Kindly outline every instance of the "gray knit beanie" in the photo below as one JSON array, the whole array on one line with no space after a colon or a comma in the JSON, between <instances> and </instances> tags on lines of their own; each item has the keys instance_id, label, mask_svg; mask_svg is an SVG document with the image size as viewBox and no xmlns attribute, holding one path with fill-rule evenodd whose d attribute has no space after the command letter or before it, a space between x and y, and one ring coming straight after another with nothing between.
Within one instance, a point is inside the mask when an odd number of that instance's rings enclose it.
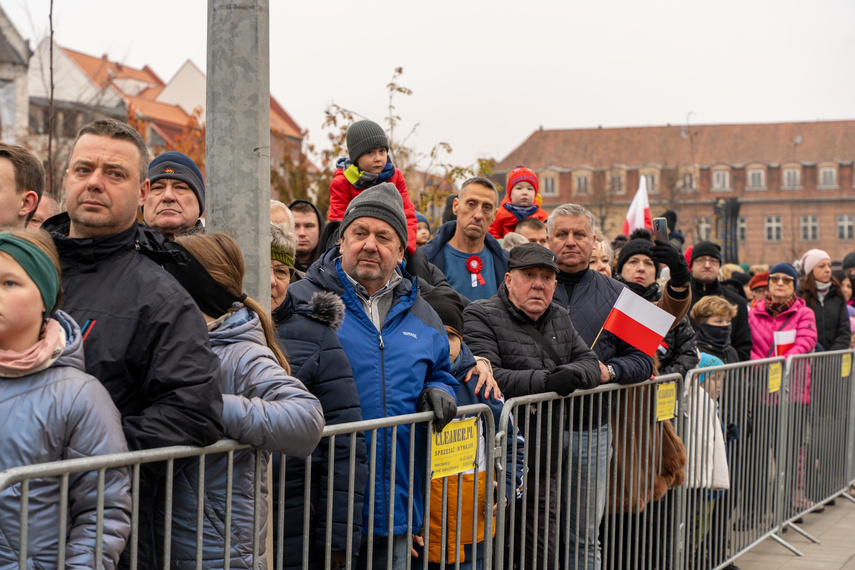
<instances>
[{"instance_id":1,"label":"gray knit beanie","mask_svg":"<svg viewBox=\"0 0 855 570\"><path fill-rule=\"evenodd\" d=\"M347 131L346 140L350 160L355 164L359 157L371 150L375 148L384 148L389 149L388 140L384 131L381 126L370 120L362 120L351 124Z\"/></svg>"},{"instance_id":2,"label":"gray knit beanie","mask_svg":"<svg viewBox=\"0 0 855 570\"><path fill-rule=\"evenodd\" d=\"M391 225L401 240L403 247L407 247L408 237L407 222L401 195L396 186L391 183L382 183L376 186L364 190L350 202L341 223L338 235L343 236L348 226L358 218L369 217L381 220Z\"/></svg>"}]
</instances>

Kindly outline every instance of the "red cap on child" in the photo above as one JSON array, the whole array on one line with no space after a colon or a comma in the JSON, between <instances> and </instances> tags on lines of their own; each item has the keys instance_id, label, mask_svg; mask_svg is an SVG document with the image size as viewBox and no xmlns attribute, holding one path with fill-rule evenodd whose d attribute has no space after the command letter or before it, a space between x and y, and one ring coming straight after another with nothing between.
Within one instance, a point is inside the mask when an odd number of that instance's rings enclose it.
<instances>
[{"instance_id":1,"label":"red cap on child","mask_svg":"<svg viewBox=\"0 0 855 570\"><path fill-rule=\"evenodd\" d=\"M510 173L508 179L508 187L507 185L508 193L518 182L528 182L532 184L537 194L539 191L539 187L537 175L532 171L521 165L514 168Z\"/></svg>"}]
</instances>

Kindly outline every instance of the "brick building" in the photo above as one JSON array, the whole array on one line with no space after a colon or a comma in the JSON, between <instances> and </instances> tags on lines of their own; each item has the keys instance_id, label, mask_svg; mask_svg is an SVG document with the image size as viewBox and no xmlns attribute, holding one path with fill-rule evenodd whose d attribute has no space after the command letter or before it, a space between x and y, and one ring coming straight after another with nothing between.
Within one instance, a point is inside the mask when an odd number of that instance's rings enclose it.
<instances>
[{"instance_id":1,"label":"brick building","mask_svg":"<svg viewBox=\"0 0 855 570\"><path fill-rule=\"evenodd\" d=\"M544 130L536 131L496 166L497 181L504 185L508 172L520 163L538 172L544 208L548 211L561 203L574 202L586 205L603 224L608 237L619 234L630 202L638 187L640 176L646 176L652 216L673 208L679 215L678 227L686 234L686 247L704 239L721 240L716 230L721 227L713 207L719 199L736 198L740 206L736 230L740 263L793 261L809 248L822 248L837 260L855 249L855 178L852 171L855 158L855 120L792 123Z\"/></svg>"}]
</instances>

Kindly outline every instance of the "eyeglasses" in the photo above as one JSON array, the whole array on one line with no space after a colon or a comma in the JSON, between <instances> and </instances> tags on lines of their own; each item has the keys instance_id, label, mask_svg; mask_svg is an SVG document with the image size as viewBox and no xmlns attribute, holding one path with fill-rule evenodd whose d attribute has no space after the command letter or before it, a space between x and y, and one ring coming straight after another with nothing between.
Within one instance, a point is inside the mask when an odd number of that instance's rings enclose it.
<instances>
[{"instance_id":1,"label":"eyeglasses","mask_svg":"<svg viewBox=\"0 0 855 570\"><path fill-rule=\"evenodd\" d=\"M792 283L795 279L790 276L784 275L769 275L769 282Z\"/></svg>"},{"instance_id":2,"label":"eyeglasses","mask_svg":"<svg viewBox=\"0 0 855 570\"><path fill-rule=\"evenodd\" d=\"M290 280L292 273L292 268L285 266L277 266L275 267L271 267L271 270L275 278L280 281Z\"/></svg>"},{"instance_id":3,"label":"eyeglasses","mask_svg":"<svg viewBox=\"0 0 855 570\"><path fill-rule=\"evenodd\" d=\"M699 263L702 265L710 264L711 265L720 265L720 260L710 257L705 256L699 257L693 261Z\"/></svg>"}]
</instances>

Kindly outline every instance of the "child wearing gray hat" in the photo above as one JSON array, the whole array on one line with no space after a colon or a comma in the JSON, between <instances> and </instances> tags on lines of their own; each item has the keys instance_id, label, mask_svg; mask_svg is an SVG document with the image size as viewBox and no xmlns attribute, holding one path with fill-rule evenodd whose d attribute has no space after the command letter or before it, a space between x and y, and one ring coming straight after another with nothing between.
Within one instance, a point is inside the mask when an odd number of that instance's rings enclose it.
<instances>
[{"instance_id":1,"label":"child wearing gray hat","mask_svg":"<svg viewBox=\"0 0 855 570\"><path fill-rule=\"evenodd\" d=\"M389 156L389 142L381 126L371 120L362 120L354 123L348 128L346 139L349 156L336 161L336 170L330 185L330 203L327 217L331 221L341 221L345 215L349 205L363 190L385 183L391 183L396 187L401 196L405 213L408 238L407 250L411 255L415 250L417 241L416 237L418 226L414 206L410 198L404 178L400 170L393 165Z\"/></svg>"}]
</instances>

